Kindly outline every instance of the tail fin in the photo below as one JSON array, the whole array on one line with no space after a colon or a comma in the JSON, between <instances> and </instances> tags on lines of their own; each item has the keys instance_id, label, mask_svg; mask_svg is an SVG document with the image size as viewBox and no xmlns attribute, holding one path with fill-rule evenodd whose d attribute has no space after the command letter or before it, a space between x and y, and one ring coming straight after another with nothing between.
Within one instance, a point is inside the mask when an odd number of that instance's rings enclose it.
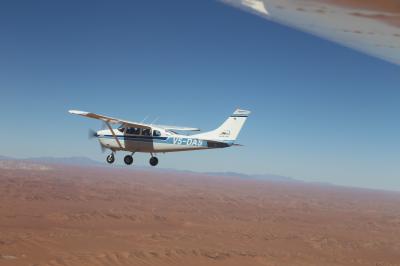
<instances>
[{"instance_id":1,"label":"tail fin","mask_svg":"<svg viewBox=\"0 0 400 266\"><path fill-rule=\"evenodd\" d=\"M196 137L211 140L227 142L232 143L238 138L239 133L248 117L251 112L246 110L237 109L221 126L216 129L212 131L207 132L195 135L192 137Z\"/></svg>"}]
</instances>

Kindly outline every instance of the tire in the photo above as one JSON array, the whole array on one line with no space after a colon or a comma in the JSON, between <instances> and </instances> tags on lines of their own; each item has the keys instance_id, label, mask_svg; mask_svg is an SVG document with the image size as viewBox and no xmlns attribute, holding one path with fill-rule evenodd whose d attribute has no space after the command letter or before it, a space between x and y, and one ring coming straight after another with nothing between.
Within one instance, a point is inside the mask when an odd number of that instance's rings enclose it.
<instances>
[{"instance_id":1,"label":"tire","mask_svg":"<svg viewBox=\"0 0 400 266\"><path fill-rule=\"evenodd\" d=\"M114 163L115 159L114 155L112 154L111 154L107 156L106 161L110 164Z\"/></svg>"},{"instance_id":2,"label":"tire","mask_svg":"<svg viewBox=\"0 0 400 266\"><path fill-rule=\"evenodd\" d=\"M124 161L126 165L131 165L133 162L133 157L131 155L127 155L124 157Z\"/></svg>"},{"instance_id":3,"label":"tire","mask_svg":"<svg viewBox=\"0 0 400 266\"><path fill-rule=\"evenodd\" d=\"M150 161L150 165L152 166L156 166L158 163L158 158L156 157L151 157L149 163Z\"/></svg>"}]
</instances>

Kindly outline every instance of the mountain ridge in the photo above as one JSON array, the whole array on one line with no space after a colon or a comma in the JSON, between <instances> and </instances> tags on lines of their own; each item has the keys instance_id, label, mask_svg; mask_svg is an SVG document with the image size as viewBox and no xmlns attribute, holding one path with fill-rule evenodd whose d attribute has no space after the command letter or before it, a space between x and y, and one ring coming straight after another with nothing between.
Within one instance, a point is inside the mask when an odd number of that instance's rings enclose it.
<instances>
[{"instance_id":1,"label":"mountain ridge","mask_svg":"<svg viewBox=\"0 0 400 266\"><path fill-rule=\"evenodd\" d=\"M0 155L0 160L7 161L29 162L39 164L55 164L77 166L86 166L107 167L104 163L83 156L61 157L53 157L49 156L41 157L34 157L19 159L14 158ZM201 172L164 168L158 168L154 170L161 171L169 171L181 173L187 172L188 173L198 174L202 174L210 176L215 176L230 177L246 179L265 180L273 181L292 182L301 182L301 181L291 177L284 176L272 174L248 174L236 172L229 171L221 172ZM144 170L149 170L154 168L144 167L135 167Z\"/></svg>"}]
</instances>

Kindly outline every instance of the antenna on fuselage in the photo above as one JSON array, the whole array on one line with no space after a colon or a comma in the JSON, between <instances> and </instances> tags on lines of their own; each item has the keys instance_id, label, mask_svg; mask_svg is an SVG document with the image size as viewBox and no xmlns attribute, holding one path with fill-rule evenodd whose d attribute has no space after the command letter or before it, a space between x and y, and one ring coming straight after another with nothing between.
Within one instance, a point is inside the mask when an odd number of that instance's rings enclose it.
<instances>
[{"instance_id":1,"label":"antenna on fuselage","mask_svg":"<svg viewBox=\"0 0 400 266\"><path fill-rule=\"evenodd\" d=\"M151 125L153 125L157 120L158 122L159 117L155 118L150 124Z\"/></svg>"},{"instance_id":2,"label":"antenna on fuselage","mask_svg":"<svg viewBox=\"0 0 400 266\"><path fill-rule=\"evenodd\" d=\"M149 116L149 115L144 116L146 117L139 123L144 123L146 119L147 120Z\"/></svg>"}]
</instances>

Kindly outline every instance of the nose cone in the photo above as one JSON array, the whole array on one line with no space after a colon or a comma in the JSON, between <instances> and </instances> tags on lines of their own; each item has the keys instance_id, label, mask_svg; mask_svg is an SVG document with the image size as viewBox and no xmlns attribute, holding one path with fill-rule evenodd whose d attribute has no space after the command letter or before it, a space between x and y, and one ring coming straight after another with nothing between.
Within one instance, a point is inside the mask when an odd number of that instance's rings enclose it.
<instances>
[{"instance_id":1,"label":"nose cone","mask_svg":"<svg viewBox=\"0 0 400 266\"><path fill-rule=\"evenodd\" d=\"M91 139L99 137L98 136L98 132L95 131L91 129L89 129L88 134L88 138Z\"/></svg>"},{"instance_id":2,"label":"nose cone","mask_svg":"<svg viewBox=\"0 0 400 266\"><path fill-rule=\"evenodd\" d=\"M101 142L99 143L103 143L104 141L104 137L109 135L109 131L107 130L100 130L96 132L98 140Z\"/></svg>"},{"instance_id":3,"label":"nose cone","mask_svg":"<svg viewBox=\"0 0 400 266\"><path fill-rule=\"evenodd\" d=\"M100 130L96 132L98 138L99 137L106 135L106 130Z\"/></svg>"},{"instance_id":4,"label":"nose cone","mask_svg":"<svg viewBox=\"0 0 400 266\"><path fill-rule=\"evenodd\" d=\"M102 147L103 147L107 144L105 144L105 139L101 137L104 137L105 133L104 130L100 130L96 132L96 136L98 139L98 140Z\"/></svg>"}]
</instances>

